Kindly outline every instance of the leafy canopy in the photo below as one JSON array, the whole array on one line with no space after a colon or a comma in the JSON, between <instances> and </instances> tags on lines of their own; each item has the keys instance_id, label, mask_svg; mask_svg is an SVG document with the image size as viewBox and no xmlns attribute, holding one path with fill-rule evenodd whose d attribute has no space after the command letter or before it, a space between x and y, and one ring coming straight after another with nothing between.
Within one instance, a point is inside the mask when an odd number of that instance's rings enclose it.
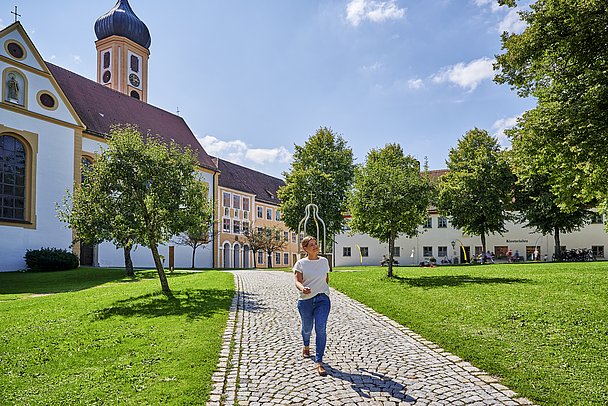
<instances>
[{"instance_id":1,"label":"leafy canopy","mask_svg":"<svg viewBox=\"0 0 608 406\"><path fill-rule=\"evenodd\" d=\"M328 237L340 231L344 221L343 214L346 210L346 204L347 192L352 183L354 173L353 154L344 139L326 127L320 127L314 135L309 138L303 146L295 146L294 158L289 171L284 173L286 185L280 188L278 194L281 201L282 219L290 229L297 230L300 221L304 216L306 206L311 202L316 204L319 208L319 214L325 223ZM305 231L309 233L317 233L311 229Z\"/></svg>"},{"instance_id":2,"label":"leafy canopy","mask_svg":"<svg viewBox=\"0 0 608 406\"><path fill-rule=\"evenodd\" d=\"M452 225L457 228L461 228L467 234L481 236L483 248L485 250L485 236L489 233L501 233L506 231L504 223L513 216L509 213L514 177L504 154L501 150L497 139L488 135L487 131L476 128L467 132L458 142L457 147L450 150L447 165L449 172L441 177L438 201L438 208L441 213L450 217Z\"/></svg>"}]
</instances>

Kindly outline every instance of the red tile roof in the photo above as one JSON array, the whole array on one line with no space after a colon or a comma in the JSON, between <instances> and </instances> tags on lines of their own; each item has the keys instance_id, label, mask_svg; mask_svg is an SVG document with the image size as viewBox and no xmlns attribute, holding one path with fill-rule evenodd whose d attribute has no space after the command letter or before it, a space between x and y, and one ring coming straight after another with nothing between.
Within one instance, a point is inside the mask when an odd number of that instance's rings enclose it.
<instances>
[{"instance_id":1,"label":"red tile roof","mask_svg":"<svg viewBox=\"0 0 608 406\"><path fill-rule=\"evenodd\" d=\"M200 144L186 123L181 117L111 89L53 64L46 62L49 69L78 115L86 127L85 131L98 135L107 135L114 124L132 124L138 126L142 133L158 134L166 141L172 140L183 146L187 146L196 151L201 166L217 171L215 164Z\"/></svg>"},{"instance_id":2,"label":"red tile roof","mask_svg":"<svg viewBox=\"0 0 608 406\"><path fill-rule=\"evenodd\" d=\"M283 180L227 161L217 158L220 174L218 178L218 184L220 186L252 194L256 196L256 200L275 205L279 205L280 201L277 195L278 188L285 185Z\"/></svg>"}]
</instances>

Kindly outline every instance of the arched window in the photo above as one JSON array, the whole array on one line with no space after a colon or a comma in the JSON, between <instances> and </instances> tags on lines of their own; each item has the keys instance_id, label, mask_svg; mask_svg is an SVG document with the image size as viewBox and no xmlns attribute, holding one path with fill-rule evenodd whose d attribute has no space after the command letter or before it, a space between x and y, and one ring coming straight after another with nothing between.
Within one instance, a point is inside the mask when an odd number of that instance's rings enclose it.
<instances>
[{"instance_id":1,"label":"arched window","mask_svg":"<svg viewBox=\"0 0 608 406\"><path fill-rule=\"evenodd\" d=\"M9 135L0 135L0 219L5 220L20 220L22 221L26 219L25 211L26 203L26 152L24 144L14 137Z\"/></svg>"},{"instance_id":2,"label":"arched window","mask_svg":"<svg viewBox=\"0 0 608 406\"><path fill-rule=\"evenodd\" d=\"M86 176L87 172L90 168L90 167L93 163L93 159L87 156L82 155L81 160L81 183L84 183Z\"/></svg>"}]
</instances>

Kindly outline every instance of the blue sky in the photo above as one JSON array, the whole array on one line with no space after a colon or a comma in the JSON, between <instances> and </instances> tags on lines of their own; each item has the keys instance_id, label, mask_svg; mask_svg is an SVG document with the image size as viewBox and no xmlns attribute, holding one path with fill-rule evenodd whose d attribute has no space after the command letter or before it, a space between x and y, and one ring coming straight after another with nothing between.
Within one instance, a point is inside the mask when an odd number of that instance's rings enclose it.
<instances>
[{"instance_id":1,"label":"blue sky","mask_svg":"<svg viewBox=\"0 0 608 406\"><path fill-rule=\"evenodd\" d=\"M175 113L177 109L210 154L277 176L288 169L295 144L301 145L321 126L330 127L346 139L360 164L368 151L392 142L400 143L406 152L421 160L426 156L432 169L444 169L448 151L467 130L478 126L501 138L503 129L513 124L517 116L534 106L534 100L520 98L506 86L494 84L491 66L494 56L500 52L500 31L520 32L524 28L513 10L497 6L496 0L276 0L254 1L247 0L159 1L129 0L133 10L148 26L152 39L149 67L149 103ZM12 6L18 5L22 24L45 59L94 80L96 76L95 36L93 26L96 19L114 6L115 0L94 0L28 1L14 0L0 11L0 26L5 27L13 21Z\"/></svg>"}]
</instances>

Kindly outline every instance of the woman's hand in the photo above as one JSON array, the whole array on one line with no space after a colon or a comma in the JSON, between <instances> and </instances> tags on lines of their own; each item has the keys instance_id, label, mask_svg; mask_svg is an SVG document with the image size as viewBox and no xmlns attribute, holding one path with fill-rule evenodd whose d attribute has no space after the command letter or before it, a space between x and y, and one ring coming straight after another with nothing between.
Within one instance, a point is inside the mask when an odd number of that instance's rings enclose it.
<instances>
[{"instance_id":1,"label":"woman's hand","mask_svg":"<svg viewBox=\"0 0 608 406\"><path fill-rule=\"evenodd\" d=\"M311 292L311 288L304 286L302 290L302 293L305 294L310 294Z\"/></svg>"}]
</instances>

